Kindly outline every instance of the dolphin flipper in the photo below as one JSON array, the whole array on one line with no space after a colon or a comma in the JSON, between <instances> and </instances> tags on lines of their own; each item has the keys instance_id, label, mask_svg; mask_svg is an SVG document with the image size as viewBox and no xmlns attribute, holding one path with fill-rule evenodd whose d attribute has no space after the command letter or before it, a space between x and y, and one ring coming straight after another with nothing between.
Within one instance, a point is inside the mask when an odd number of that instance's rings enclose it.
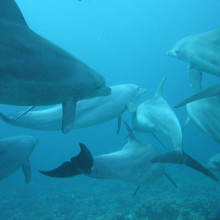
<instances>
[{"instance_id":1,"label":"dolphin flipper","mask_svg":"<svg viewBox=\"0 0 220 220\"><path fill-rule=\"evenodd\" d=\"M184 100L174 107L176 108L186 105L186 104L200 99L209 97L213 96L217 96L220 95L220 84L213 86L203 90L200 92L196 93L196 94L189 97Z\"/></svg>"},{"instance_id":2,"label":"dolphin flipper","mask_svg":"<svg viewBox=\"0 0 220 220\"><path fill-rule=\"evenodd\" d=\"M17 117L15 120L17 120L23 116L36 107L37 106L32 106L30 107L23 112L19 115Z\"/></svg>"},{"instance_id":3,"label":"dolphin flipper","mask_svg":"<svg viewBox=\"0 0 220 220\"><path fill-rule=\"evenodd\" d=\"M86 146L83 144L81 143L79 144L81 149L80 153L76 156L72 158L70 162L65 162L60 166L50 171L38 171L45 175L52 177L59 178L63 178L75 176L84 173L89 173L91 172L91 168L93 165L93 158L90 152Z\"/></svg>"},{"instance_id":4,"label":"dolphin flipper","mask_svg":"<svg viewBox=\"0 0 220 220\"><path fill-rule=\"evenodd\" d=\"M122 118L122 114L121 113L118 117L118 122L117 131L117 135L118 135L120 131Z\"/></svg>"},{"instance_id":5,"label":"dolphin flipper","mask_svg":"<svg viewBox=\"0 0 220 220\"><path fill-rule=\"evenodd\" d=\"M140 188L140 186L138 186L132 196L133 197L136 195Z\"/></svg>"},{"instance_id":6,"label":"dolphin flipper","mask_svg":"<svg viewBox=\"0 0 220 220\"><path fill-rule=\"evenodd\" d=\"M22 166L22 171L23 171L26 184L28 184L30 182L31 178L31 165L29 159L25 161Z\"/></svg>"},{"instance_id":7,"label":"dolphin flipper","mask_svg":"<svg viewBox=\"0 0 220 220\"><path fill-rule=\"evenodd\" d=\"M153 163L171 163L180 164L184 164L189 167L200 172L216 181L219 181L219 179L212 173L206 168L201 164L190 156L185 153L186 152L180 151L175 151L171 152L165 153L155 157L150 161Z\"/></svg>"},{"instance_id":8,"label":"dolphin flipper","mask_svg":"<svg viewBox=\"0 0 220 220\"><path fill-rule=\"evenodd\" d=\"M188 68L188 75L191 86L195 89L196 93L197 92L201 91L202 87L201 88L202 72L199 71L195 69L189 65Z\"/></svg>"},{"instance_id":9,"label":"dolphin flipper","mask_svg":"<svg viewBox=\"0 0 220 220\"><path fill-rule=\"evenodd\" d=\"M176 189L177 188L177 184L175 182L171 177L169 174L165 173L164 174L167 178L173 185Z\"/></svg>"},{"instance_id":10,"label":"dolphin flipper","mask_svg":"<svg viewBox=\"0 0 220 220\"><path fill-rule=\"evenodd\" d=\"M63 112L62 125L62 132L65 134L69 132L73 127L73 126L75 119L76 103L77 102L71 101L67 102L63 102L62 105Z\"/></svg>"}]
</instances>

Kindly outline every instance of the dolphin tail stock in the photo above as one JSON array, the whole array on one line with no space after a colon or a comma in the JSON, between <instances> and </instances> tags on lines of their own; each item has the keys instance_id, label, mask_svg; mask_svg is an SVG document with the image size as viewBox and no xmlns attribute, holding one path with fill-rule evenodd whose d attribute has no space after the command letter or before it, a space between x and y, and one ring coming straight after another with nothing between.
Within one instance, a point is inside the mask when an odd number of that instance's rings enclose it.
<instances>
[{"instance_id":1,"label":"dolphin tail stock","mask_svg":"<svg viewBox=\"0 0 220 220\"><path fill-rule=\"evenodd\" d=\"M177 188L177 184L175 182L171 177L169 174L165 173L164 174L167 178L173 185L176 189Z\"/></svg>"},{"instance_id":2,"label":"dolphin tail stock","mask_svg":"<svg viewBox=\"0 0 220 220\"><path fill-rule=\"evenodd\" d=\"M184 100L175 106L175 108L181 107L189 103L200 99L209 97L214 96L216 96L220 94L220 84L213 86L203 90L200 92L196 93L196 94L189 97Z\"/></svg>"},{"instance_id":3,"label":"dolphin tail stock","mask_svg":"<svg viewBox=\"0 0 220 220\"><path fill-rule=\"evenodd\" d=\"M65 162L58 167L50 171L44 171L40 170L39 172L47 176L57 178L65 178L74 176L79 175L85 173L87 174L91 172L91 169L93 165L93 158L90 152L86 146L84 144L80 143L79 143L81 151L80 152L77 156L73 157L70 161Z\"/></svg>"},{"instance_id":4,"label":"dolphin tail stock","mask_svg":"<svg viewBox=\"0 0 220 220\"><path fill-rule=\"evenodd\" d=\"M170 163L179 164L183 164L197 171L202 173L212 179L216 181L219 181L219 179L211 172L200 163L184 152L182 151L172 151L174 152L170 152L159 155L155 157L150 161L153 163Z\"/></svg>"}]
</instances>

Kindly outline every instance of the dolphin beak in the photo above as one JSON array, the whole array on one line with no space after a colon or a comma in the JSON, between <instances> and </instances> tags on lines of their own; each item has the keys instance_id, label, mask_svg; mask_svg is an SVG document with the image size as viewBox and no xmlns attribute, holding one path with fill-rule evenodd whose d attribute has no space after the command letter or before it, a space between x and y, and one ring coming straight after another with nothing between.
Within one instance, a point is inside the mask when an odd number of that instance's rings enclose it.
<instances>
[{"instance_id":1,"label":"dolphin beak","mask_svg":"<svg viewBox=\"0 0 220 220\"><path fill-rule=\"evenodd\" d=\"M175 57L175 53L173 49L172 49L168 51L167 54L168 56Z\"/></svg>"}]
</instances>

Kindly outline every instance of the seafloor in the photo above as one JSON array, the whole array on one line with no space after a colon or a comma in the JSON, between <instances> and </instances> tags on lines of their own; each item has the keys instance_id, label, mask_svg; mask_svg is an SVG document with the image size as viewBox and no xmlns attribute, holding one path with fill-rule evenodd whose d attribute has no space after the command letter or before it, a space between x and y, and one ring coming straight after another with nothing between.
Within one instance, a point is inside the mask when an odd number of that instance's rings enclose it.
<instances>
[{"instance_id":1,"label":"seafloor","mask_svg":"<svg viewBox=\"0 0 220 220\"><path fill-rule=\"evenodd\" d=\"M32 182L27 186L21 181L14 182L12 177L0 182L0 219L3 220L78 220L124 220L122 219L131 220L177 220L202 220L207 219L211 212L220 206L220 184L202 175L182 166L178 166L175 170L168 170L169 174L174 178L178 186L176 190L165 177L153 185L142 187L133 199L132 195L135 190L135 186L129 183L103 180L97 180L82 176L66 179L52 179L37 174L33 175Z\"/></svg>"}]
</instances>

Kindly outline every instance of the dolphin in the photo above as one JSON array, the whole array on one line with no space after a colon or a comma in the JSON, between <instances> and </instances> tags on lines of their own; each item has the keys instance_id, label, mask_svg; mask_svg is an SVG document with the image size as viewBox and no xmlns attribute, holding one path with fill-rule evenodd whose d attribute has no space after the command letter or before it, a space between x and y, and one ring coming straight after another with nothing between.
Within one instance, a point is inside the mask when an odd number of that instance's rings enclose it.
<instances>
[{"instance_id":1,"label":"dolphin","mask_svg":"<svg viewBox=\"0 0 220 220\"><path fill-rule=\"evenodd\" d=\"M187 98L175 106L177 108L183 106L187 104L195 101L198 100L209 97L216 96L220 95L220 84L218 84L213 86L212 86L200 91L193 95Z\"/></svg>"},{"instance_id":2,"label":"dolphin","mask_svg":"<svg viewBox=\"0 0 220 220\"><path fill-rule=\"evenodd\" d=\"M220 97L218 96L214 96L212 97L206 98L189 103L186 105L186 109L188 114L189 120L193 121L195 125L207 135L211 137L211 138L219 143L220 143L220 113L219 115L220 107Z\"/></svg>"},{"instance_id":3,"label":"dolphin","mask_svg":"<svg viewBox=\"0 0 220 220\"><path fill-rule=\"evenodd\" d=\"M86 100L79 101L76 107L76 119L73 128L74 129L92 126L108 121L118 116L118 127L117 134L120 128L121 122L121 117L122 113L134 103L146 90L134 84L120 84L111 87L111 94L108 96L97 97ZM17 119L20 113L15 114L6 116L0 113L0 117L6 122L15 126L23 127L32 129L47 130L56 130L60 129L62 122L62 105L57 105L53 107L43 110L35 111L31 111L27 113L23 116L21 118Z\"/></svg>"},{"instance_id":4,"label":"dolphin","mask_svg":"<svg viewBox=\"0 0 220 220\"><path fill-rule=\"evenodd\" d=\"M161 132L171 140L172 145L174 149L178 150L182 149L182 132L181 127L179 121L177 117L171 108L162 95L165 82L166 78L163 78L154 96L139 105L136 110L132 115L132 126L135 132L153 133L157 132Z\"/></svg>"},{"instance_id":5,"label":"dolphin","mask_svg":"<svg viewBox=\"0 0 220 220\"><path fill-rule=\"evenodd\" d=\"M220 173L220 153L216 153L218 154L214 154L209 160L206 165L207 168L213 171L215 171L219 173Z\"/></svg>"},{"instance_id":6,"label":"dolphin","mask_svg":"<svg viewBox=\"0 0 220 220\"><path fill-rule=\"evenodd\" d=\"M151 163L169 163L184 164L189 167L200 172L217 181L219 179L201 164L193 158L185 153L182 149L183 149L182 144L182 132L181 127L177 118L175 114L168 104L162 96L163 87L166 79L165 77L161 82L153 98L146 101L138 106L136 111L132 117L132 123L134 131L139 132L161 132L165 135L171 140L173 147L176 151L161 154L152 158Z\"/></svg>"},{"instance_id":7,"label":"dolphin","mask_svg":"<svg viewBox=\"0 0 220 220\"><path fill-rule=\"evenodd\" d=\"M0 140L0 180L7 178L9 176L21 167L23 171L25 179L25 181L27 184L30 182L31 176L31 166L29 160L30 155L34 149L36 144L38 143L38 141L35 137L27 135L22 135L24 136L17 136L6 138Z\"/></svg>"},{"instance_id":8,"label":"dolphin","mask_svg":"<svg viewBox=\"0 0 220 220\"><path fill-rule=\"evenodd\" d=\"M0 103L5 104L23 106L40 106L57 104L62 103L62 109L63 113L62 122L62 132L66 133L73 127L75 115L76 102L83 99L91 98L97 96L110 95L110 88L106 87L104 78L100 74L66 51L32 31L28 26L22 14L14 0L0 0L0 30L1 28L0 43Z\"/></svg>"},{"instance_id":9,"label":"dolphin","mask_svg":"<svg viewBox=\"0 0 220 220\"><path fill-rule=\"evenodd\" d=\"M201 85L202 71L216 76L220 76L220 29L217 30L214 30L199 34L189 36L182 39L176 43L170 51L168 51L168 55L182 60L188 63L188 71L191 84L196 90L201 90Z\"/></svg>"},{"instance_id":10,"label":"dolphin","mask_svg":"<svg viewBox=\"0 0 220 220\"><path fill-rule=\"evenodd\" d=\"M80 153L69 161L65 162L60 166L50 171L40 171L41 173L50 177L62 178L75 176L81 174L94 178L118 180L130 182L138 186L137 190L135 191L135 195L140 186L149 185L155 182L161 178L165 173L165 167L161 164L155 164L151 163L151 159L156 155L158 155L158 151L154 146L147 143L142 142L136 139L130 128L126 125L129 130L129 134L130 138L127 144L120 150L112 153L100 155L93 157L88 149L84 144L80 143ZM170 181L176 186L172 180Z\"/></svg>"}]
</instances>

